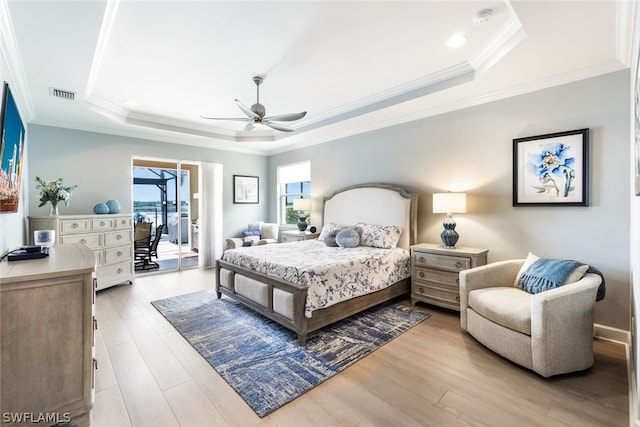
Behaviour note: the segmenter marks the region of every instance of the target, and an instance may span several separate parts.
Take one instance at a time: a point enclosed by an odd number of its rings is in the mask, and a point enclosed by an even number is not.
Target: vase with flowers
[[[54,216],[58,215],[58,205],[62,200],[67,207],[69,204],[70,198],[77,186],[77,185],[68,186],[63,184],[63,179],[61,178],[51,181],[45,181],[36,175],[36,189],[40,191],[36,196],[36,202],[38,203],[38,207],[43,207],[48,201],[51,205],[51,210],[50,215]]]

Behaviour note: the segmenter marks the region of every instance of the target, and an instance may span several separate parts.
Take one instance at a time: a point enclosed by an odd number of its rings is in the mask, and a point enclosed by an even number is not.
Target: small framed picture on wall
[[[255,176],[233,175],[233,191],[234,203],[239,204],[255,204],[259,203],[259,177]]]

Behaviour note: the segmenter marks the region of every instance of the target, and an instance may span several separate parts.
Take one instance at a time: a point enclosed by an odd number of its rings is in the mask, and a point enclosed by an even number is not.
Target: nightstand
[[[314,239],[318,237],[320,233],[318,232],[313,233],[309,231],[300,232],[299,230],[292,230],[288,231],[282,231],[282,243],[290,242],[306,240]]]
[[[412,272],[411,299],[414,305],[419,301],[459,311],[460,310],[459,277],[458,273],[463,270],[487,264],[487,249],[483,249],[464,247],[458,247],[451,249],[444,248],[439,244],[423,243],[411,246],[411,268]]]

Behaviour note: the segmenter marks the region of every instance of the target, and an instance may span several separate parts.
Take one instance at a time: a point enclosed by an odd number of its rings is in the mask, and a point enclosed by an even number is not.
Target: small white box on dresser
[[[95,255],[97,268],[96,273],[97,285],[96,290],[102,289],[125,282],[132,282],[134,273],[133,264],[133,220],[132,214],[83,215],[37,216],[29,216],[29,235],[32,240],[36,230],[55,230],[55,243],[80,243],[90,248]]]

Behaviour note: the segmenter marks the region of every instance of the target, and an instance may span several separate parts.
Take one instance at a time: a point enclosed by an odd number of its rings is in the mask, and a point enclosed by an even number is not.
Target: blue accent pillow
[[[243,237],[256,236],[260,236],[260,231],[258,230],[256,231],[244,231],[243,233]]]
[[[350,228],[341,230],[336,237],[336,242],[340,248],[353,248],[358,246],[360,242],[360,236],[357,231]]]

